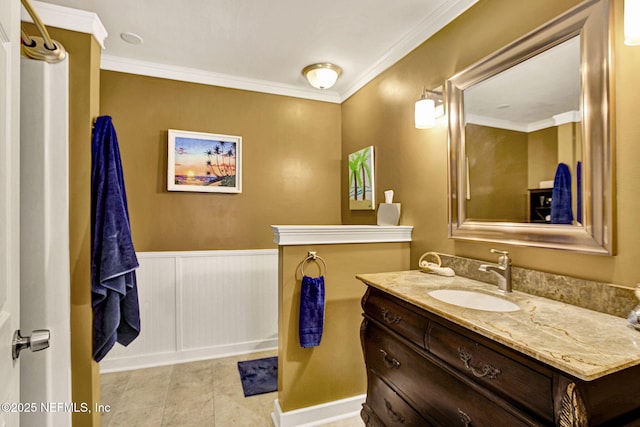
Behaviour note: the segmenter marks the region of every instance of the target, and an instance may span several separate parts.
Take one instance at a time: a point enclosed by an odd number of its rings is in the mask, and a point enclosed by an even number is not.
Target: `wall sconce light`
[[[640,45],[640,0],[624,0],[624,41],[625,45],[632,46]]]
[[[327,89],[333,86],[342,73],[342,69],[336,65],[329,63],[317,63],[306,66],[301,72],[312,86],[318,89]]]
[[[414,118],[415,122],[415,128],[420,129],[431,128],[435,126],[435,120],[444,114],[444,109],[442,91],[437,88],[434,90],[426,90],[423,86],[423,91],[421,97],[416,101]]]

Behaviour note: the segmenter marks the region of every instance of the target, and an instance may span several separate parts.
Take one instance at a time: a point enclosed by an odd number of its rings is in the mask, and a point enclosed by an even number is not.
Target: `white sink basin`
[[[518,305],[510,301],[500,297],[474,291],[454,289],[440,289],[428,292],[430,296],[439,300],[453,305],[478,310],[497,312],[512,312],[521,309]]]

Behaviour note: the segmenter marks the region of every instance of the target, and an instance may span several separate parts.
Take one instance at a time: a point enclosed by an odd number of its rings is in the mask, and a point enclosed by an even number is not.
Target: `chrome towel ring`
[[[319,264],[320,268],[320,276],[325,276],[327,271],[326,262],[319,256],[318,256],[316,251],[309,251],[307,257],[303,261],[301,265],[301,272],[304,277],[305,275],[304,270],[304,266],[309,262],[315,262]]]

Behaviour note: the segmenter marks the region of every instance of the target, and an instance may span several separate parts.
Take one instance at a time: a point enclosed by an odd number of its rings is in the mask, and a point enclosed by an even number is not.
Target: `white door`
[[[20,180],[21,232],[20,250],[21,254],[20,288],[20,328],[23,335],[32,335],[32,330],[43,329],[50,331],[51,345],[46,351],[33,353],[25,351],[21,356],[20,402],[71,402],[70,325],[70,298],[68,188],[68,60],[54,64],[22,57],[21,61],[20,78],[21,87],[20,134],[21,174]],[[40,409],[36,412],[21,412],[20,427],[59,427],[71,425],[71,411]]]
[[[12,361],[12,339],[14,331],[19,328],[19,294],[20,288],[19,263],[19,215],[20,211],[19,198],[19,115],[20,108],[19,43],[20,4],[17,0],[0,0],[0,380],[0,427],[14,427],[19,425],[19,415],[18,411],[20,370],[19,361]]]

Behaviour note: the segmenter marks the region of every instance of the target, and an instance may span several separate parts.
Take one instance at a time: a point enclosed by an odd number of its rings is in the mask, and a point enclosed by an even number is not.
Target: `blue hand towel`
[[[572,205],[571,182],[571,176],[569,168],[565,163],[559,163],[556,171],[552,193],[551,214],[551,224],[571,224],[573,220]]]
[[[301,288],[300,305],[299,334],[300,344],[302,348],[306,348],[320,345],[324,324],[325,289],[323,276],[313,278],[305,275],[302,279]]]
[[[91,250],[92,276],[91,280],[93,317],[93,359],[99,362],[117,342],[126,346],[138,336],[140,331],[140,323],[137,288],[135,269],[139,266],[132,241],[123,174],[116,133],[110,116],[101,116],[96,120],[92,142],[91,215],[91,232],[92,246]]]

